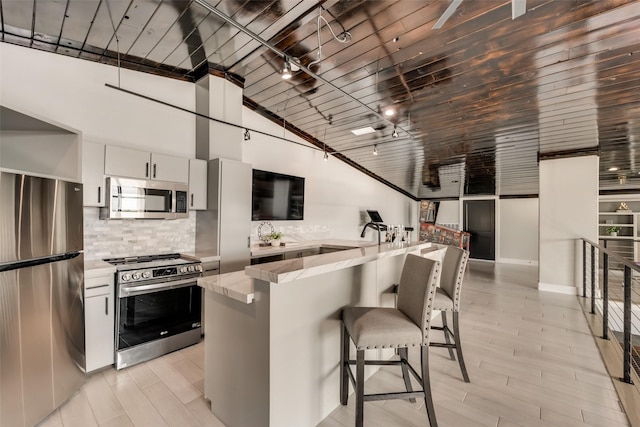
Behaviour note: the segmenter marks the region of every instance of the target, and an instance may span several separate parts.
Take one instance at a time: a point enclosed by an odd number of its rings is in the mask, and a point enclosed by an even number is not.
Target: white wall
[[[496,262],[533,265],[537,265],[539,248],[538,241],[538,198],[520,198],[516,199],[497,199],[496,214]],[[447,200],[440,202],[436,223],[462,229],[461,219],[462,215],[462,205],[461,200]]]
[[[499,262],[536,265],[538,262],[538,214],[539,204],[537,198],[520,198],[516,199],[500,199],[498,203],[499,215],[499,255],[497,261]]]
[[[293,233],[309,239],[327,237],[353,239],[359,238],[362,228],[369,220],[366,214],[367,209],[378,210],[386,224],[400,224],[417,226],[418,203],[360,172],[336,158],[330,157],[327,162],[323,161],[323,152],[302,146],[276,138],[258,134],[253,132],[250,140],[243,143],[243,161],[252,164],[252,168],[305,177],[305,209],[303,221],[272,221],[274,227],[281,228],[286,233]],[[305,142],[289,132],[284,133],[283,128],[261,116],[248,108],[244,108],[243,123],[250,128],[258,128],[270,134],[301,142]],[[377,240],[377,236],[373,230],[368,230],[366,238],[372,241]],[[253,222],[254,234],[260,222]],[[415,230],[413,238],[418,235]]]
[[[16,46],[0,42],[0,102],[4,105],[41,116],[80,130],[85,140],[186,157],[195,157],[196,120],[194,115],[106,87],[105,83],[118,85],[117,67]],[[393,190],[340,161],[333,158],[328,162],[322,161],[322,153],[317,151],[253,132],[249,142],[238,141],[242,146],[244,162],[251,163],[255,168],[306,177],[305,221],[278,221],[273,225],[311,237],[358,238],[362,227],[368,220],[365,209],[378,209],[386,223],[417,226],[418,203]],[[194,111],[196,103],[196,84],[121,69],[121,87]],[[250,128],[261,129],[276,135],[283,135],[282,128],[248,109],[243,108],[243,124]],[[119,234],[120,228],[104,223],[107,228],[101,232]],[[375,240],[374,231],[367,231],[367,239]],[[286,138],[303,141],[287,132]],[[185,243],[180,241],[180,250]],[[254,222],[254,233],[258,224]]]
[[[118,68],[93,62],[0,42],[0,104],[31,113],[65,124],[81,131],[85,140],[142,149],[149,151],[192,158],[195,152],[195,116],[188,113],[106,87],[105,83],[118,85]],[[121,87],[139,93],[194,111],[195,107],[195,84],[187,82],[121,69]]]
[[[580,255],[578,249],[577,239],[583,237],[597,242],[598,196],[598,156],[585,156],[580,157],[546,160],[540,161],[539,226],[540,245],[539,256],[539,289],[544,290],[575,294],[580,284],[579,270],[576,261]]]

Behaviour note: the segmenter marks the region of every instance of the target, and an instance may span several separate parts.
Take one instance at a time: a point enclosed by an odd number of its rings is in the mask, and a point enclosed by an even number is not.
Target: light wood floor
[[[575,296],[540,292],[536,290],[537,269],[532,267],[494,264],[471,261],[463,286],[461,328],[465,355],[471,383],[463,383],[457,363],[450,360],[445,349],[431,348],[432,387],[439,425],[444,427],[487,426],[581,426],[616,427],[629,425],[591,335]],[[203,396],[203,343],[121,371],[109,369],[93,375],[82,390],[43,423],[41,427],[106,426],[223,426],[210,412]],[[365,403],[365,425],[373,427],[424,426],[428,423],[423,401],[412,404],[405,400]],[[385,367],[366,383],[366,392],[383,392],[404,386],[399,371]],[[354,419],[352,397],[348,406],[338,408],[321,423],[321,427],[352,427]]]

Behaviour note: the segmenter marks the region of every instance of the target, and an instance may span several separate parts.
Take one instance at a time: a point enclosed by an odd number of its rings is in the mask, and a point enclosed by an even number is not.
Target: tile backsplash
[[[84,240],[85,260],[101,259],[110,257],[129,256],[182,252],[193,252],[195,247],[196,212],[191,211],[188,218],[169,220],[99,220],[99,208],[84,207]]]

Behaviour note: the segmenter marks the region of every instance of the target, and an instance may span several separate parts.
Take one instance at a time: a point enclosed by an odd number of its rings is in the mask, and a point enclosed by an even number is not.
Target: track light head
[[[247,141],[251,139],[251,138],[250,134],[249,129],[245,129],[244,136],[244,141]]]
[[[287,80],[291,78],[292,76],[292,72],[291,65],[288,58],[285,58],[282,70],[281,71],[281,75],[282,79]]]
[[[324,161],[328,161],[328,154],[326,151],[324,154]]]
[[[396,128],[394,126],[394,129],[392,135],[393,138],[398,138],[399,136],[399,135]]]
[[[372,154],[377,156],[378,154],[377,144],[375,145],[374,145]]]

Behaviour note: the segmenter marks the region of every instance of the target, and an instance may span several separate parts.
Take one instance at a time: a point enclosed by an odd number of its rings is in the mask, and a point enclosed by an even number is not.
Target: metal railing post
[[[583,240],[583,252],[582,250],[583,260],[583,297],[586,297],[586,241]]]
[[[609,340],[608,333],[608,254],[605,252],[603,252],[603,335],[603,339]]]
[[[623,373],[623,381],[630,384],[632,383],[630,374],[631,364],[631,270],[629,266],[625,265],[624,272],[624,326],[623,330],[624,340],[624,350]]]
[[[591,246],[591,314],[595,314],[595,259],[595,246]]]

